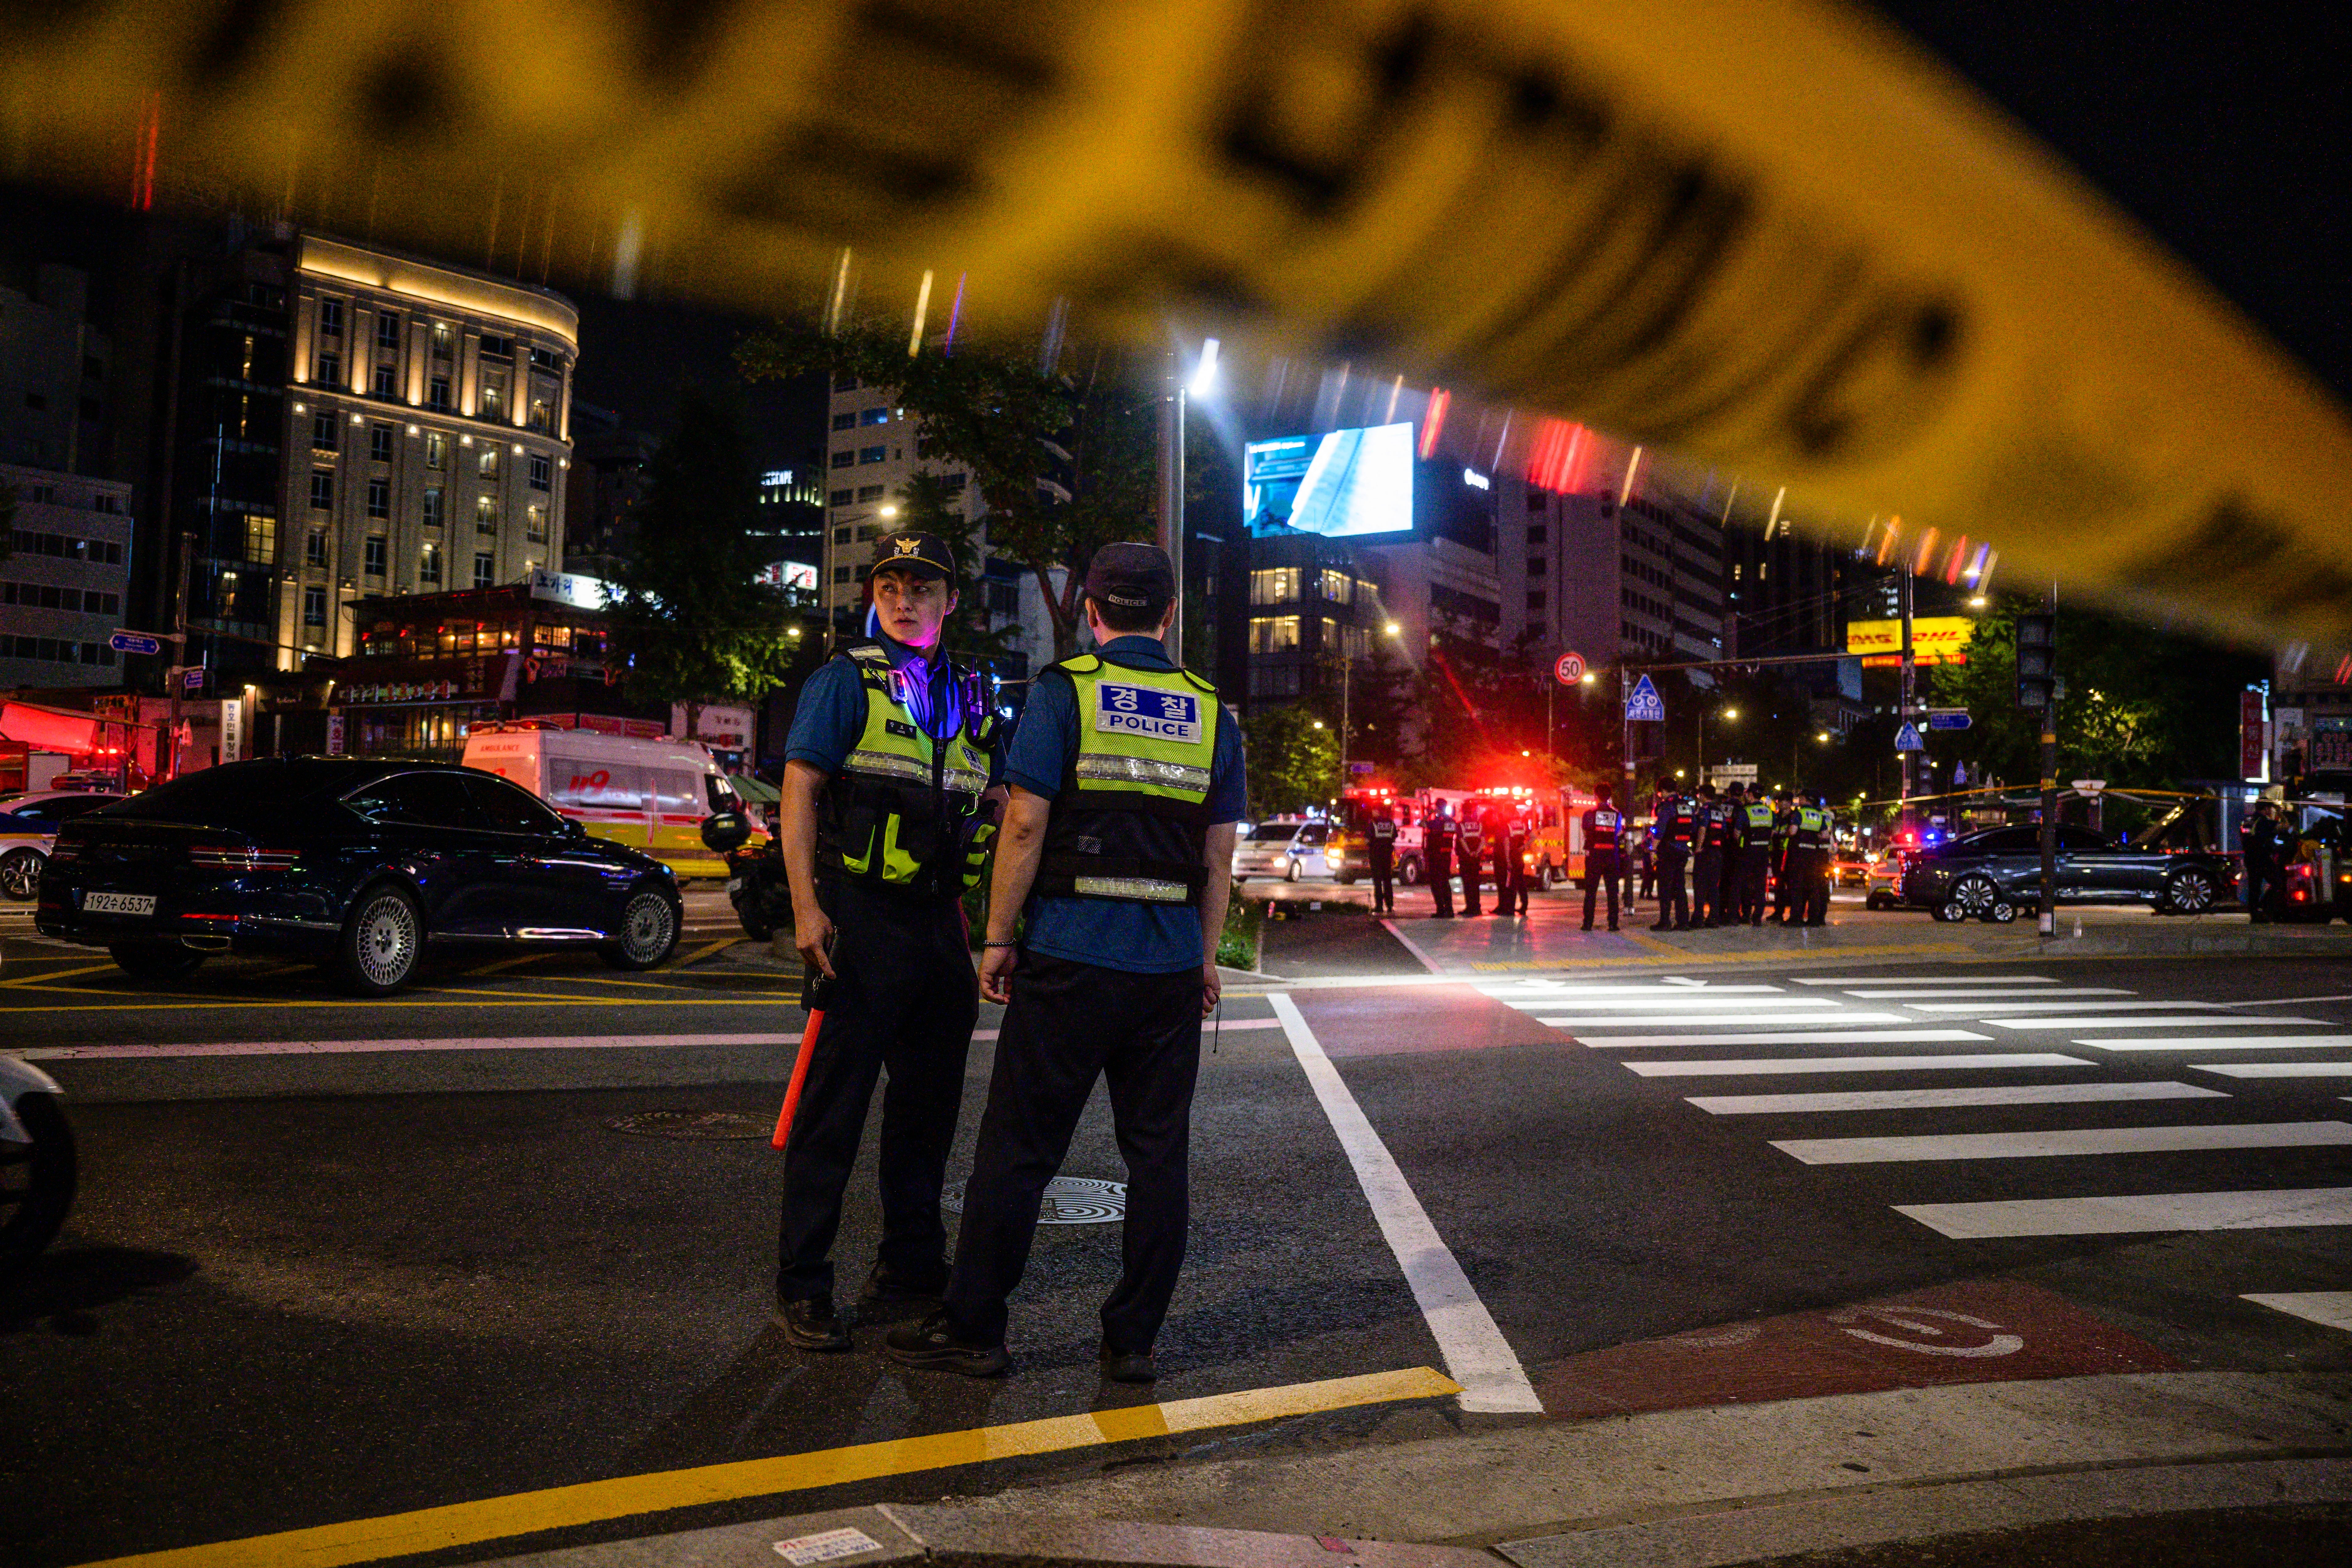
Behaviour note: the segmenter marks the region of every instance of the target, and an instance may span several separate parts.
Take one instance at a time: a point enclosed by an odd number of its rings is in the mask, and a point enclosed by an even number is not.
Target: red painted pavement
[[[1549,1415],[1575,1418],[1969,1383],[2044,1379],[2097,1373],[2180,1370],[2180,1363],[2147,1343],[2083,1311],[2055,1293],[2028,1284],[1995,1279],[1941,1286],[1850,1307],[1727,1324],[1589,1352],[1536,1371],[1531,1381]]]
[[[1484,995],[1466,984],[1323,993],[1294,993],[1293,999],[1328,1056],[1333,1058],[1379,1055],[1430,1053],[1523,1046],[1573,1048],[1562,1035],[1539,1024],[1532,1016]]]

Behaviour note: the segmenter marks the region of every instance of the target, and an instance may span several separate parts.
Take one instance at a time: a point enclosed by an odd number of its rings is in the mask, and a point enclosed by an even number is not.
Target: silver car
[[[1254,877],[1273,877],[1294,882],[1307,877],[1327,877],[1331,874],[1325,851],[1332,826],[1327,822],[1279,817],[1255,826],[1234,847],[1232,872],[1236,881]]]
[[[22,903],[34,900],[59,826],[75,816],[124,798],[121,794],[54,790],[0,795],[0,895]]]

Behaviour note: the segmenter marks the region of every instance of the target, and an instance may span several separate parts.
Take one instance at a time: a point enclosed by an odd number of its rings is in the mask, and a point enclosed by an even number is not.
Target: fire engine
[[[1532,885],[1547,889],[1583,874],[1582,812],[1598,803],[1591,793],[1565,786],[1553,791],[1523,785],[1496,785],[1479,789],[1428,788],[1407,792],[1382,785],[1363,785],[1344,790],[1337,816],[1342,832],[1333,839],[1334,874],[1341,884],[1351,884],[1368,872],[1368,825],[1381,805],[1391,808],[1398,829],[1393,849],[1397,881],[1418,886],[1425,880],[1425,825],[1442,801],[1456,820],[1494,808],[1528,816],[1529,830],[1523,863]]]

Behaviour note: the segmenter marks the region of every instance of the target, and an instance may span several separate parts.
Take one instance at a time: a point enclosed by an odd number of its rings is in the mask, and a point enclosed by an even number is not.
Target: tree
[[[627,659],[625,689],[635,700],[658,704],[685,703],[691,734],[701,705],[713,700],[757,701],[789,677],[797,644],[788,636],[784,596],[755,583],[765,552],[752,533],[758,522],[758,479],[735,410],[698,391],[682,392],[677,429],[654,456],[634,542],[614,564],[608,611],[615,645]]]
[[[1336,734],[1304,708],[1296,706],[1261,708],[1243,721],[1247,787],[1252,813],[1261,818],[1321,805],[1339,795],[1339,758]]]
[[[984,506],[989,552],[1019,563],[1036,579],[1051,621],[1057,658],[1076,653],[1084,571],[1095,550],[1104,543],[1150,536],[1156,468],[1156,395],[1119,353],[1096,352],[1073,376],[1045,372],[1012,356],[976,347],[910,355],[898,328],[868,323],[829,335],[813,328],[782,323],[739,344],[737,358],[747,377],[788,376],[815,371],[892,389],[895,403],[922,424],[918,454],[969,467]]]

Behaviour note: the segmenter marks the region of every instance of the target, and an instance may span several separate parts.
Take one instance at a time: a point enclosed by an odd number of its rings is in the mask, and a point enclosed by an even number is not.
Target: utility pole
[[[178,539],[176,580],[173,605],[173,631],[169,638],[173,647],[173,660],[167,669],[168,721],[163,742],[163,755],[159,757],[160,770],[165,779],[177,778],[179,731],[186,657],[187,606],[193,561],[193,536],[184,532]]]
[[[1178,354],[1172,347],[1165,356],[1157,458],[1158,498],[1157,542],[1168,554],[1172,566],[1179,608],[1164,642],[1169,658],[1180,666],[1182,662],[1184,563],[1183,520],[1186,395]]]
[[[1633,808],[1636,767],[1631,739],[1633,731],[1630,715],[1630,699],[1629,661],[1621,655],[1618,670],[1618,690],[1621,717],[1621,755],[1624,784],[1624,808],[1630,812]]]
[[[2044,938],[2055,937],[2054,870],[2057,805],[2055,772],[2057,760],[2055,730],[2058,707],[2054,655],[2054,634],[2058,588],[2053,580],[2048,592],[2052,686],[2049,700],[2042,710],[2041,742],[2041,818],[2039,844],[2041,866],[2039,932]]]
[[[1899,586],[1899,606],[1901,635],[1900,705],[1900,725],[1912,723],[1915,704],[1916,668],[1914,643],[1914,574],[1907,562],[1902,567]],[[1913,811],[1909,802],[1914,792],[1914,754],[1907,752],[1898,753],[1900,770],[1898,822],[1906,831],[1914,828]]]

